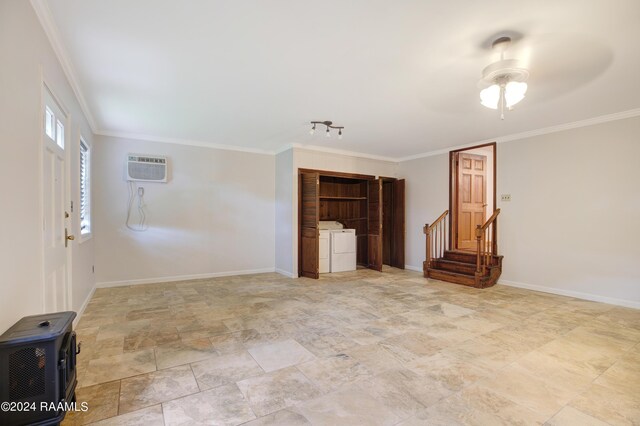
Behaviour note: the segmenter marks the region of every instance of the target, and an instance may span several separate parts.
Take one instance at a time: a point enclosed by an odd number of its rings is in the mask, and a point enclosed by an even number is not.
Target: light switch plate
[[[501,201],[506,202],[511,201],[511,194],[502,194],[501,197]]]

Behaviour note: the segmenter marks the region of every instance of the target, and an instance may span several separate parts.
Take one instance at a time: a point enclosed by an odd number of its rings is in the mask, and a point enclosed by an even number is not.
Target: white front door
[[[44,312],[54,312],[67,310],[69,306],[67,255],[67,227],[70,223],[70,216],[64,208],[68,205],[67,196],[67,175],[65,147],[66,143],[66,116],[48,89],[44,87],[44,124],[42,165],[43,169],[42,177],[43,203],[44,271]]]

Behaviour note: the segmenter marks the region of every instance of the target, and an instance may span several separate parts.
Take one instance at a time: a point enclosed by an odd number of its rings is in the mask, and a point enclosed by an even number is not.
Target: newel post
[[[476,271],[477,273],[481,273],[481,248],[482,230],[480,225],[477,225],[476,229],[477,251],[477,260],[476,258],[477,266]]]
[[[429,228],[429,224],[425,224],[423,231],[426,236],[426,258],[425,263],[423,267],[423,272],[426,274],[430,266],[430,260],[431,256],[430,249],[431,244],[430,243],[430,237],[431,237]]]
[[[493,244],[492,245],[493,255],[498,255],[498,229],[497,225],[498,221],[496,216],[496,218],[492,226],[493,236],[492,235],[492,240]]]

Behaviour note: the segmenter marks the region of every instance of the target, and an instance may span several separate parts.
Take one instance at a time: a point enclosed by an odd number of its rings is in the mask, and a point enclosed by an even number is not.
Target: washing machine
[[[355,271],[357,262],[357,242],[355,229],[335,229],[330,231],[330,268],[331,272]]]
[[[331,230],[338,230],[343,228],[343,226],[340,222],[332,221],[319,221],[319,238],[318,269],[319,273],[327,273],[331,272],[330,262],[331,262],[330,236]]]
[[[319,258],[318,269],[319,273],[330,273],[330,230],[324,230],[320,229],[319,232]]]

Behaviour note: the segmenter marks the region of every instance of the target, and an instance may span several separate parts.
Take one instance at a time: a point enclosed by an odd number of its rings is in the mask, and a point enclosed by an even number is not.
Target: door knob
[[[74,235],[70,235],[69,236],[68,231],[65,227],[65,247],[69,246],[68,245],[68,241],[71,240],[71,241],[75,240],[75,236]]]

